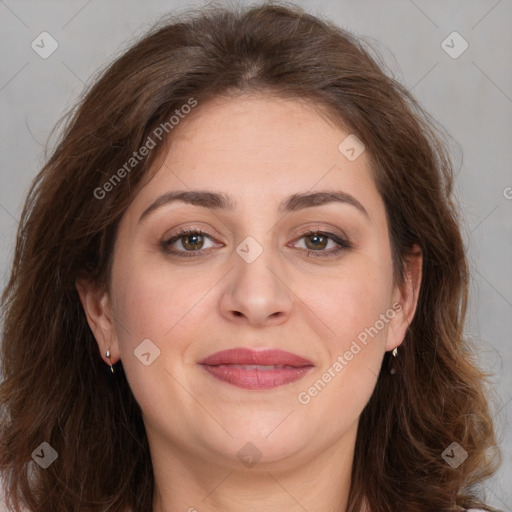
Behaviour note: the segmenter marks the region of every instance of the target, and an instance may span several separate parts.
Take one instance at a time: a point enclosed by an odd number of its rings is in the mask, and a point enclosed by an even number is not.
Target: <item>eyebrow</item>
[[[154,200],[149,207],[144,210],[139,219],[139,223],[145,219],[148,215],[166,205],[176,202],[180,202],[210,209],[231,211],[236,208],[236,202],[230,197],[224,193],[196,190],[198,191],[174,191],[163,194]],[[320,206],[331,203],[340,203],[350,205],[369,218],[368,212],[364,207],[354,196],[342,191],[319,191],[293,194],[282,201],[279,206],[279,212],[284,213],[296,211],[307,208]]]

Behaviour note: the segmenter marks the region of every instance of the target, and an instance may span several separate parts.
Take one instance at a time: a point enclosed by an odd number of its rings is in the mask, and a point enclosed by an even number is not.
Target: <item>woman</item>
[[[452,169],[440,136],[406,90],[385,74],[354,36],[297,8],[266,4],[243,11],[216,8],[159,25],[107,69],[72,114],[56,150],[35,181],[23,212],[11,277],[3,296],[4,332],[1,401],[3,409],[1,463],[6,499],[13,511],[147,511],[322,510],[351,512],[491,510],[477,498],[472,488],[495,471],[499,455],[484,391],[484,375],[474,364],[462,335],[469,274],[451,193]]]

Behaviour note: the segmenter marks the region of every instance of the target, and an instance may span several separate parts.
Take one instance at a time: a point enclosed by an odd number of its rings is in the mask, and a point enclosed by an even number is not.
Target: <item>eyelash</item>
[[[319,230],[309,230],[301,234],[296,240],[297,241],[308,236],[317,235],[324,236],[336,243],[338,247],[327,251],[323,250],[316,251],[306,250],[308,256],[325,258],[336,255],[339,253],[352,247],[348,240],[332,233],[323,231]],[[162,242],[162,249],[167,253],[181,257],[197,257],[214,248],[204,249],[206,250],[201,249],[194,251],[185,251],[170,249],[173,243],[177,241],[184,236],[193,234],[208,238],[212,241],[212,237],[207,233],[199,229],[189,228],[182,229],[171,238]]]

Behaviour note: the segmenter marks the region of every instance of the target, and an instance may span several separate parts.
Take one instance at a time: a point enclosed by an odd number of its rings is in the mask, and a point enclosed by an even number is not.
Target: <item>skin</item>
[[[337,148],[350,132],[333,125],[312,106],[296,100],[248,95],[201,104],[172,131],[173,138],[164,163],[136,196],[122,218],[115,247],[110,293],[84,281],[77,284],[84,309],[106,363],[105,351],[110,348],[112,364],[121,359],[133,392],[142,409],[156,480],[154,512],[196,511],[346,511],[358,419],[373,391],[384,353],[400,345],[414,314],[421,277],[421,253],[407,259],[407,281],[401,289],[393,281],[390,243],[383,202],[373,180],[366,151],[351,163]],[[235,347],[280,348],[309,359],[315,366],[303,379],[273,389],[260,391],[241,389],[213,378],[197,362],[217,351]],[[299,403],[298,394],[308,390],[366,328],[371,326],[398,301],[402,308],[346,365],[308,404]],[[181,190],[204,190],[227,193],[237,205],[233,210],[218,210],[177,202],[156,209],[139,222],[142,212],[162,193]],[[278,211],[279,202],[293,194],[319,191],[345,191],[362,204],[367,215],[348,203],[327,203],[283,214]],[[198,256],[187,258],[166,253],[160,244],[175,235],[178,227],[199,228],[209,234]],[[337,246],[336,242],[311,250],[311,237],[303,238],[306,228],[348,237],[351,247],[330,256],[321,256]],[[160,356],[147,367],[133,353],[143,339],[149,339],[160,349]],[[264,250],[256,260],[248,264],[235,250],[250,235]],[[257,448],[262,458],[252,467],[245,466],[236,455],[249,441]],[[172,247],[183,252],[190,247],[191,238],[175,241]]]

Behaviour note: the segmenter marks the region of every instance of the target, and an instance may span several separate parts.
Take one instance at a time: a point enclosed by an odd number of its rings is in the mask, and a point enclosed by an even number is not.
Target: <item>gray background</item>
[[[381,1],[316,0],[295,2],[315,14],[323,15],[366,39],[382,53],[392,73],[414,93],[421,103],[452,135],[454,160],[457,171],[457,194],[464,217],[464,230],[472,271],[472,296],[466,331],[478,348],[481,365],[492,373],[497,392],[492,405],[504,456],[503,466],[495,478],[483,486],[488,502],[503,510],[512,511],[512,438],[510,426],[512,413],[512,269],[512,60],[512,0],[470,0],[446,1],[405,0]],[[106,65],[163,14],[191,6],[199,7],[206,2],[97,0],[53,1],[0,0],[0,38],[2,53],[0,72],[1,140],[0,197],[0,287],[5,285],[21,208],[31,181],[44,162],[44,146],[54,125],[75,100],[98,69]],[[43,60],[30,46],[43,31],[48,31],[60,46],[49,58]],[[469,48],[456,59],[448,55],[440,44],[455,30],[469,43]],[[447,42],[456,51],[461,48],[459,41]]]

